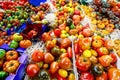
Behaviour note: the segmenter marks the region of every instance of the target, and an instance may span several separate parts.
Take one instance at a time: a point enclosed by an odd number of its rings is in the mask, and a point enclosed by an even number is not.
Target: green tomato
[[[15,33],[13,36],[13,40],[17,41],[21,41],[23,39],[23,35],[22,37],[19,33]]]
[[[75,27],[73,23],[70,27],[72,29],[76,28]]]
[[[20,22],[23,23],[26,21],[23,19],[21,19]]]
[[[12,40],[10,44],[10,48],[17,48],[18,46],[18,42],[14,40]]]
[[[51,49],[51,54],[56,57],[60,56],[61,52],[59,48],[57,47],[55,47]]]
[[[6,51],[4,49],[0,49],[0,59],[2,59],[5,55]]]
[[[0,80],[5,80],[5,79],[8,75],[8,73],[4,71],[0,71]]]

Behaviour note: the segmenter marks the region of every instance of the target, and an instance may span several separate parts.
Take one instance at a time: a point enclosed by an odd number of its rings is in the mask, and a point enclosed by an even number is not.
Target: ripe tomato
[[[94,76],[89,72],[82,72],[80,77],[79,80],[94,80]]]
[[[51,40],[51,35],[50,37],[49,33],[46,33],[46,32],[42,34],[42,40],[45,41]]]
[[[81,71],[85,71],[89,70],[90,66],[91,68],[91,63],[89,59],[81,56],[79,56],[76,61],[76,64],[77,68]]]
[[[97,49],[98,55],[99,56],[101,56],[109,54],[108,49],[105,47],[101,47]]]
[[[54,30],[54,34],[57,36],[60,36],[61,32],[61,30],[57,28],[57,29]]]
[[[49,53],[45,53],[44,56],[44,62],[46,63],[50,63],[54,61],[54,56],[53,55]]]
[[[61,44],[62,47],[65,48],[66,48],[71,45],[71,43],[70,39],[66,38],[64,39],[62,39]]]
[[[19,47],[26,48],[27,48],[31,46],[32,44],[33,43],[29,40],[21,40],[19,44],[21,46]]]
[[[35,77],[36,76],[40,69],[37,64],[30,64],[27,66],[27,70],[26,71],[28,76],[33,77]]]
[[[108,80],[108,77],[106,72],[103,72],[102,75],[96,77],[96,80]]]
[[[67,48],[67,53],[69,58],[72,58],[72,54],[73,56],[72,52],[72,48],[70,47]]]
[[[74,13],[76,15],[80,15],[80,10],[75,10]]]
[[[91,29],[87,28],[85,29],[83,29],[82,33],[85,37],[89,37],[93,35],[93,31]]]
[[[105,40],[104,46],[109,50],[113,49],[114,45],[113,41],[111,40]]]
[[[58,62],[52,62],[50,65],[50,72],[53,74],[57,72],[59,68],[59,66]]]
[[[117,56],[113,53],[110,54],[110,55],[112,59],[112,63],[115,63],[117,60]]]
[[[32,60],[36,62],[38,62],[43,61],[44,57],[44,56],[43,52],[38,51],[40,50],[35,50],[32,55]]]
[[[4,44],[4,40],[2,39],[0,39],[0,46]]]
[[[71,66],[71,62],[69,58],[68,57],[64,57],[60,60],[59,64],[60,68],[65,69],[69,69]]]
[[[92,47],[97,48],[101,47],[102,45],[102,40],[98,39],[100,40],[94,40],[92,43]]]

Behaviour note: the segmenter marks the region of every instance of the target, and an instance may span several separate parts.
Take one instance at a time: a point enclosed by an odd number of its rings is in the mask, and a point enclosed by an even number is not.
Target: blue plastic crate
[[[47,1],[48,0],[29,0],[29,3],[34,6],[40,6],[40,3],[43,3]]]

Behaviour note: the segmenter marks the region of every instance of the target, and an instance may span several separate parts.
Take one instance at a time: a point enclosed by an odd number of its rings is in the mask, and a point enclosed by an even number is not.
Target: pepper
[[[108,76],[109,80],[120,80],[120,70],[119,70],[116,68],[110,68],[108,71]]]
[[[96,64],[92,66],[92,70],[91,68],[93,74],[97,76],[98,76],[102,75],[103,71],[103,66],[99,64]]]
[[[5,80],[5,79],[8,75],[8,73],[4,71],[0,71],[0,80]]]

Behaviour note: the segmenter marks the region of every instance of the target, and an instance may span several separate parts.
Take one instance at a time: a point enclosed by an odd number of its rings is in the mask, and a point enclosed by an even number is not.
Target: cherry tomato
[[[50,65],[50,72],[53,74],[57,72],[59,68],[59,66],[58,62],[52,62]]]
[[[94,80],[94,76],[89,72],[82,72],[79,80]]]
[[[67,48],[67,53],[69,58],[72,58],[72,54],[73,56],[72,52],[72,48],[70,47]]]
[[[78,43],[75,43],[74,46],[74,50],[77,55],[79,51],[79,48]]]
[[[76,15],[80,15],[80,10],[75,10],[74,13]]]
[[[101,47],[102,45],[102,40],[98,39],[100,40],[94,40],[92,43],[92,47],[97,48]]]
[[[43,61],[44,57],[44,55],[41,51],[37,50],[35,50],[32,55],[32,60],[36,62],[38,62]]]
[[[54,61],[54,56],[53,55],[49,53],[45,53],[44,56],[44,62],[46,63],[50,63]]]
[[[42,40],[45,41],[51,40],[51,36],[47,33],[46,32],[42,34]]]
[[[98,55],[99,56],[101,56],[109,54],[108,49],[105,47],[101,47],[97,49]]]
[[[57,28],[57,29],[54,30],[54,34],[57,36],[60,36],[61,32],[61,30]]]
[[[27,66],[27,70],[26,71],[28,76],[33,77],[35,77],[36,76],[40,69],[37,64],[30,64]]]
[[[69,58],[67,57],[65,57],[61,59],[59,63],[60,68],[65,69],[69,69],[71,66],[71,62]]]

